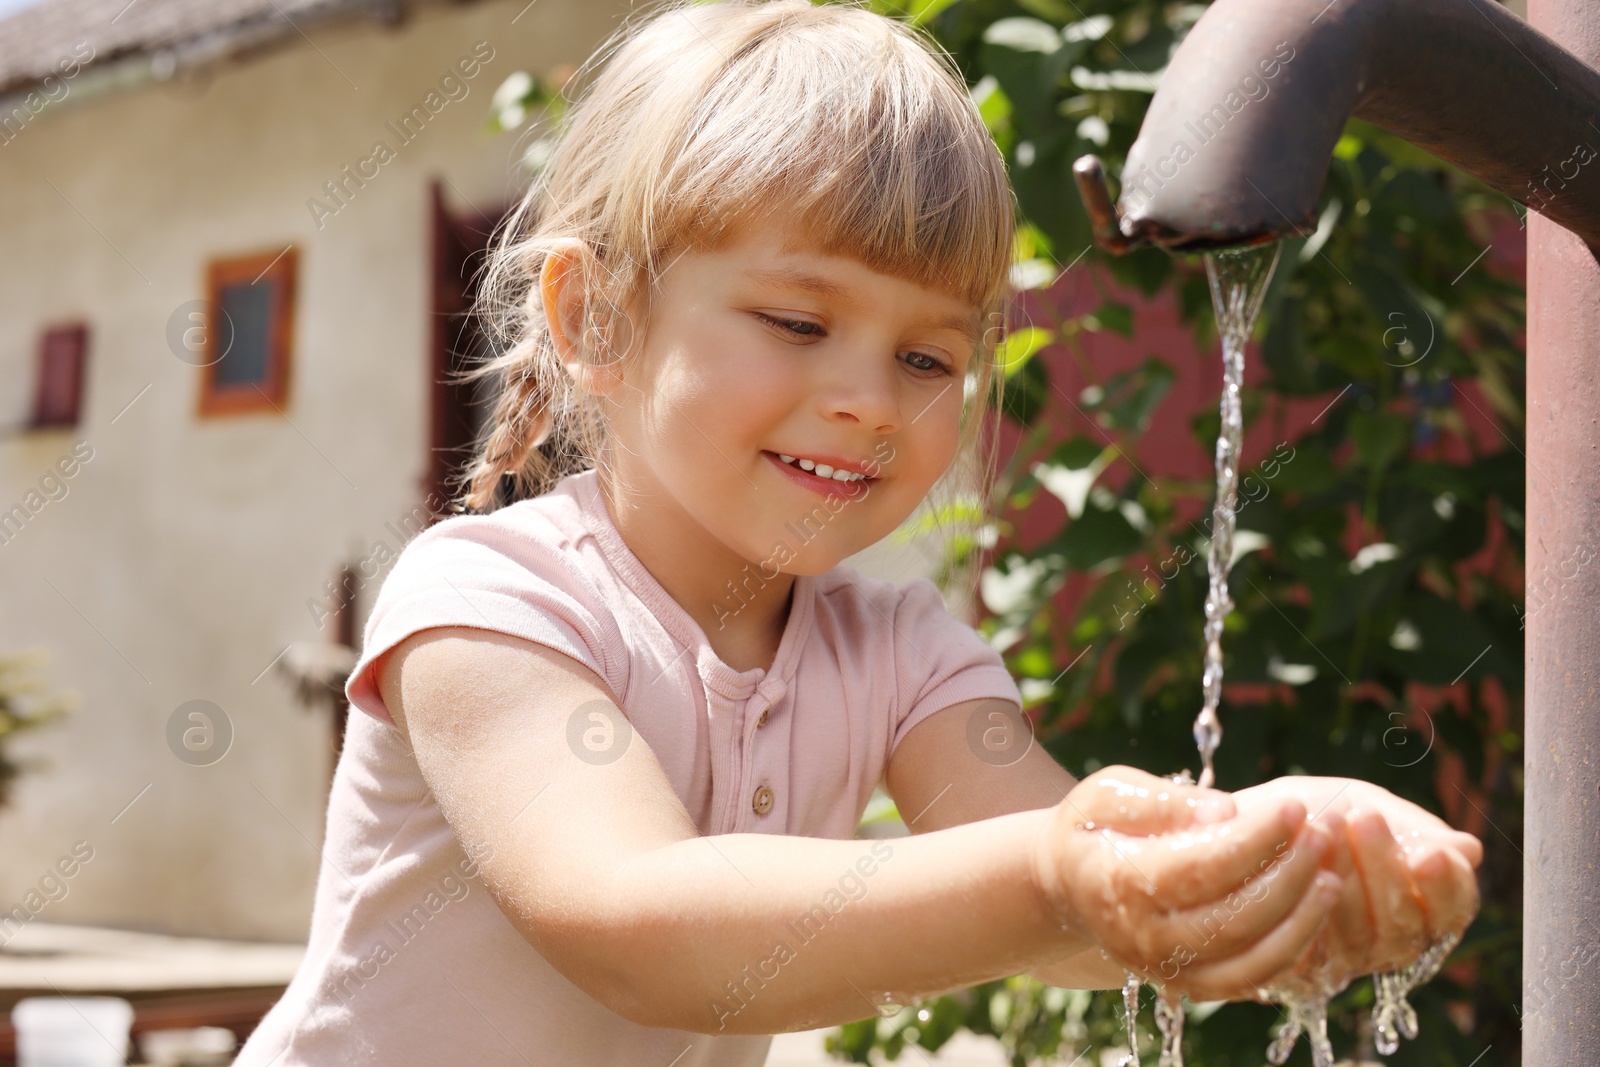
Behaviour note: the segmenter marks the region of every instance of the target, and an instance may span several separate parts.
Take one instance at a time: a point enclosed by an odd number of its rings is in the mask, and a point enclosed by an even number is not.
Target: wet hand
[[[1271,807],[1291,798],[1309,805],[1317,822],[1330,815],[1343,819],[1346,829],[1340,847],[1332,852],[1325,864],[1342,876],[1344,889],[1324,934],[1305,958],[1277,984],[1302,989],[1326,983],[1340,985],[1363,975],[1399,969],[1409,965],[1431,944],[1448,934],[1461,934],[1478,911],[1479,899],[1474,869],[1482,861],[1482,845],[1474,836],[1454,830],[1429,812],[1377,786],[1351,779],[1295,777],[1276,780],[1235,794],[1236,803],[1245,810],[1259,803]]]
[[[1035,850],[1036,881],[1062,924],[1094,939],[1113,960],[1142,977],[1202,1001],[1252,996],[1270,977],[1286,972],[1305,956],[1341,892],[1337,873],[1318,869],[1344,831],[1337,814],[1308,826],[1305,805],[1294,797],[1239,808],[1226,794],[1179,784],[1127,767],[1110,767],[1086,778],[1058,805]]]

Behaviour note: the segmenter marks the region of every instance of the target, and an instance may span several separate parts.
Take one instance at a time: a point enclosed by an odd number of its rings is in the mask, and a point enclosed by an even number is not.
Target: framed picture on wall
[[[204,331],[199,413],[202,417],[262,411],[280,411],[287,403],[292,352],[297,252],[293,245],[272,252],[212,260],[207,267],[207,320]]]

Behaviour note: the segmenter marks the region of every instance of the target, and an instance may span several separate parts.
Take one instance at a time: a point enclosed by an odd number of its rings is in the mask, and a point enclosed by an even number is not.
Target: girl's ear
[[[621,382],[621,360],[609,345],[597,346],[592,313],[596,301],[587,284],[593,252],[583,241],[570,237],[561,241],[546,253],[540,276],[540,292],[553,346],[559,358],[576,385],[586,393],[598,396],[612,392]]]

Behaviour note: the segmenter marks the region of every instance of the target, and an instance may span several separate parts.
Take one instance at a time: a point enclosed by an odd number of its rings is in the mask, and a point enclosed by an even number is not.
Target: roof
[[[301,28],[313,23],[364,15],[384,24],[397,21],[403,9],[399,0],[45,0],[0,19],[0,96],[26,90],[84,57],[86,43],[93,51],[87,66],[98,67],[126,57],[170,52],[173,61],[167,71],[194,61],[230,55],[280,38],[299,35]]]

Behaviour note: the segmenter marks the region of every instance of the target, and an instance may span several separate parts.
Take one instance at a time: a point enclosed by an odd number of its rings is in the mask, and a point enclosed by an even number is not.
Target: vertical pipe
[[[1600,269],[1593,251],[1573,234],[1530,212],[1528,219],[1527,497],[1526,734],[1523,985],[1523,1063],[1547,1067],[1591,1067],[1600,1062],[1600,755],[1600,437]],[[1600,59],[1600,0],[1529,0],[1530,22],[1592,66]],[[1551,166],[1572,156],[1574,145],[1552,145]],[[1575,181],[1600,184],[1600,164],[1592,174],[1587,166]],[[1600,150],[1600,129],[1589,129],[1583,140]]]

